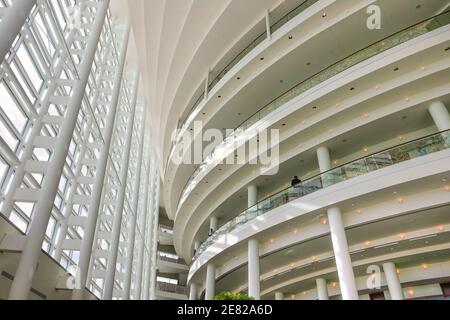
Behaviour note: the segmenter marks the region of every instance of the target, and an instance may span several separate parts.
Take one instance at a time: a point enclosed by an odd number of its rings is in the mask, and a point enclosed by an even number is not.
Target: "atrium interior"
[[[450,0],[4,0],[0,0],[0,300],[214,300],[231,293],[251,300],[450,300]]]

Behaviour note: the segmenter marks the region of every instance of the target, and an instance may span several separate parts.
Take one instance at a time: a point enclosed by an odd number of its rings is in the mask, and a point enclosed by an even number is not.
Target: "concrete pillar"
[[[329,300],[327,285],[327,283],[325,279],[321,278],[317,279],[316,280],[316,284],[317,288],[318,298],[320,300]]]
[[[431,115],[435,124],[439,131],[443,131],[448,130],[450,129],[450,115],[444,103],[440,101],[436,101],[431,104],[429,108],[429,112]]]
[[[104,143],[101,147],[97,162],[95,180],[93,185],[93,189],[89,206],[88,214],[80,251],[79,264],[79,276],[84,287],[88,280],[87,276],[89,271],[89,267],[92,249],[94,241],[98,215],[102,198],[102,194],[111,145],[117,111],[118,109],[120,89],[122,82],[123,73],[128,45],[130,30],[130,23],[128,23],[124,36],[123,44],[121,50],[119,58],[119,65],[114,83],[112,100],[111,101],[111,109],[109,110],[104,133]],[[75,289],[72,293],[72,299],[77,300],[81,300],[82,290]]]
[[[327,147],[321,147],[317,149],[317,155],[320,171],[322,173],[331,170],[332,166],[329,150]]]
[[[248,188],[248,208],[250,208],[257,204],[258,200],[258,193],[257,186],[253,185],[249,185]]]
[[[21,29],[22,28],[31,12],[32,8],[36,5],[37,0],[14,0],[10,6],[6,9],[6,13],[2,18],[0,22],[0,64],[2,64],[7,54],[11,48],[14,41],[19,34]]]
[[[399,279],[397,272],[396,267],[394,263],[389,262],[383,264],[383,268],[386,279],[388,286],[390,295],[392,300],[402,300],[404,299],[403,292]]]
[[[215,296],[215,266],[211,264],[208,264],[207,267],[206,277],[205,286],[205,300],[213,300]]]
[[[258,240],[254,239],[250,239],[248,243],[248,294],[256,300],[260,300],[260,271],[259,250],[259,245]]]
[[[198,287],[196,283],[192,283],[190,286],[190,289],[189,300],[196,300],[198,299],[197,295],[198,289]]]
[[[79,79],[73,89],[72,96],[67,107],[67,110],[57,138],[54,151],[48,165],[49,169],[45,175],[42,183],[42,187],[35,208],[34,217],[30,225],[27,237],[9,294],[9,299],[23,300],[28,299],[34,274],[35,273],[46,231],[51,214],[59,183],[63,170],[79,112],[82,102],[97,47],[109,4],[109,0],[104,0],[99,6],[91,33],[78,71],[79,75]]]
[[[341,292],[343,300],[358,300],[359,298],[349,252],[341,211],[338,207],[332,207],[327,210],[332,242],[341,289]]]
[[[214,216],[213,215],[210,219],[210,232],[212,229],[212,233],[213,232],[217,231],[218,227],[218,218]]]
[[[275,300],[284,300],[284,294],[281,292],[275,292]]]

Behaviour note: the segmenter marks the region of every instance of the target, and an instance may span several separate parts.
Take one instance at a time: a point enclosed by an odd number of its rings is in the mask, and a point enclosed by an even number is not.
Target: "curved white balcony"
[[[323,203],[317,200],[323,192],[327,193],[334,192],[335,201],[339,201],[337,186],[351,187],[351,197],[363,192],[367,193],[381,188],[385,188],[387,183],[396,184],[409,179],[414,179],[413,175],[418,174],[425,177],[441,172],[450,156],[449,150],[450,132],[445,131],[421,139],[409,142],[370,156],[362,158],[307,180],[302,185],[285,190],[262,201],[255,206],[247,210],[222,227],[205,242],[199,248],[190,272],[190,277],[211,259],[226,249],[246,239],[250,236],[263,231],[297,215],[331,205],[328,203]],[[290,208],[296,211],[284,209],[282,215],[274,217],[275,212],[281,212],[282,208]],[[367,188],[357,188],[364,183],[368,184]],[[348,195],[347,191],[338,191],[343,194]],[[241,231],[245,229],[245,238]],[[413,169],[414,173],[408,171]]]
[[[428,19],[396,33],[363,49],[332,65],[324,69],[320,72],[304,81],[274,100],[248,119],[212,151],[212,152],[194,172],[189,179],[184,187],[178,203],[177,214],[190,193],[197,185],[217,164],[222,163],[224,158],[236,149],[236,141],[244,142],[253,136],[255,131],[267,125],[267,119],[272,116],[274,112],[288,105],[291,101],[303,98],[310,90],[327,81],[332,81],[342,73],[352,68],[356,68],[359,64],[371,59],[380,54],[394,48],[442,27],[448,26],[450,19],[450,13],[447,11],[438,16]]]

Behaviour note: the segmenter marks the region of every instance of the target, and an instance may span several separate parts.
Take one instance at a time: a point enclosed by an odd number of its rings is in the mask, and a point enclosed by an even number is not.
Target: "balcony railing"
[[[158,281],[157,283],[157,287],[159,291],[172,293],[184,295],[188,295],[188,289],[187,287],[169,283],[161,282]]]
[[[200,165],[195,170],[188,180],[182,192],[179,203],[178,208],[180,208],[190,192],[201,179],[201,174],[207,171],[210,164],[221,161],[225,150],[233,147],[236,141],[240,141],[239,137],[243,136],[244,132],[252,126],[263,119],[276,110],[301,94],[305,92],[344,71],[368,59],[408,41],[439,28],[448,25],[450,21],[450,10],[443,13],[404,29],[359,51],[337,62],[302,82],[275,99],[245,121],[222,141]]]
[[[159,260],[174,263],[181,264],[185,264],[185,261],[181,258],[177,257],[173,257],[165,255],[164,255],[160,253],[159,256]]]
[[[229,71],[266,39],[267,32],[265,31],[252,41],[249,45],[230,61],[230,62],[208,85],[208,92],[210,92]],[[281,18],[271,26],[271,32],[272,34],[288,22],[310,7],[320,0],[306,0],[300,4]],[[191,108],[184,121],[180,121],[178,125],[178,129],[186,129],[196,116],[195,112],[205,97],[205,92],[203,91]],[[167,163],[168,164],[173,154],[176,143],[177,145],[181,140],[182,136],[181,131],[172,142]]]
[[[343,165],[326,172],[313,177],[294,187],[290,187],[267,198],[242,213],[221,227],[204,242],[200,245],[193,259],[197,259],[207,248],[217,241],[220,236],[224,235],[262,215],[276,208],[284,205],[292,201],[338,183],[403,162],[448,149],[450,142],[450,130],[439,133],[406,143]]]

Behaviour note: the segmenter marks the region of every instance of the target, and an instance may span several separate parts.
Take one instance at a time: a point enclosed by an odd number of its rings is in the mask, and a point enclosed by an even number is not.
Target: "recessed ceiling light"
[[[220,94],[218,97],[219,99],[223,97],[221,96]]]
[[[323,11],[322,16],[324,19],[327,15],[327,13],[325,12],[324,13]]]
[[[402,116],[402,120],[406,120],[408,118],[405,114],[405,116]]]
[[[450,51],[450,47],[446,47],[445,50],[446,51]]]
[[[284,83],[284,80],[280,80],[280,83]]]
[[[242,78],[238,77],[237,76],[237,80],[240,80]]]
[[[394,68],[394,71],[399,71],[399,67],[395,67],[397,68]]]
[[[421,7],[421,4],[417,4],[415,8],[418,9],[422,8]]]
[[[293,36],[291,34],[288,38],[290,39],[288,40],[292,40],[293,38]]]
[[[309,66],[312,64],[309,62],[307,62],[306,65]]]
[[[282,126],[286,126],[285,122],[284,124],[283,122]]]
[[[354,91],[355,89],[356,88],[352,87],[351,86],[350,91]]]
[[[317,106],[313,106],[312,109],[316,110],[317,108]]]
[[[343,139],[342,142],[342,143],[346,143],[347,141],[347,139]]]
[[[266,58],[263,57],[261,57],[260,60],[262,61]]]

